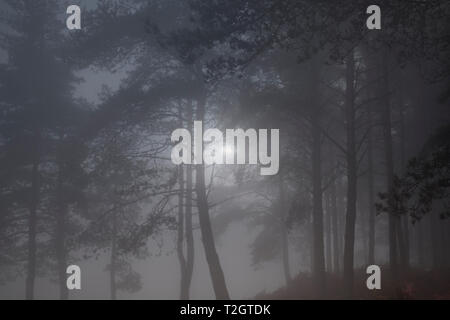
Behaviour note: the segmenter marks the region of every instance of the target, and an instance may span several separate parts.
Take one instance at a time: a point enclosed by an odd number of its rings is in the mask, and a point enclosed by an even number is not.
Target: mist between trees
[[[56,298],[89,296],[89,283],[82,277],[82,292],[68,292],[66,266],[80,263],[83,275],[98,267],[105,278],[92,280],[96,287],[105,288],[103,298],[149,298],[142,292],[155,287],[153,298],[167,285],[170,298],[242,298],[244,286],[246,298],[448,298],[450,294],[449,151],[449,3],[445,1],[377,1],[382,13],[382,30],[366,29],[366,1],[354,0],[341,7],[326,1],[272,0],[228,1],[178,0],[151,0],[93,1],[82,9],[82,29],[68,31],[61,16],[66,10],[60,1],[0,0],[0,8],[0,109],[0,297],[7,297],[11,287],[25,299],[45,297],[49,290],[35,284],[43,279],[57,285]],[[180,127],[192,132],[194,121],[201,121],[205,129],[279,129],[279,169],[277,175],[261,175],[259,164],[216,165],[171,163],[172,132]],[[365,286],[365,266],[374,264],[382,266],[382,290],[370,293]],[[259,272],[274,281],[274,293],[260,292],[265,288],[250,278]],[[165,262],[157,269],[150,267],[162,258]],[[223,249],[227,243],[237,244],[233,248]]]

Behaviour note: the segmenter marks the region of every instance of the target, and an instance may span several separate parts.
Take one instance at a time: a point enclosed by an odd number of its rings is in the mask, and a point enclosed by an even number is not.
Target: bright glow
[[[231,155],[235,153],[234,146],[226,144],[225,143],[224,150],[224,155]]]

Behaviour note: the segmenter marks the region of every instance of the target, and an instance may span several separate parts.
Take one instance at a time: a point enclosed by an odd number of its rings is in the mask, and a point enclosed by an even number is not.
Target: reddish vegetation
[[[367,276],[363,270],[355,270],[355,274],[354,299],[441,299],[450,300],[450,269],[434,271],[411,270],[409,273],[403,273],[402,279],[393,282],[387,274],[389,272],[383,272],[381,280],[382,283],[381,290],[367,290],[366,283]],[[302,273],[292,280],[291,284],[287,286],[270,293],[261,293],[256,296],[256,299],[284,299],[288,300],[305,299],[314,299],[319,297],[314,292],[314,287],[311,275]],[[324,299],[343,299],[345,296],[342,288],[341,277],[334,274],[327,277],[327,295]],[[388,268],[382,268],[383,271]]]

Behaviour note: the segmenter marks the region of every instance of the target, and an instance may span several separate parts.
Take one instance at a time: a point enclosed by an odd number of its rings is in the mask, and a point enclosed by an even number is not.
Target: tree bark
[[[67,266],[66,243],[66,236],[65,238],[66,230],[66,220],[67,208],[65,205],[63,197],[63,179],[61,169],[58,174],[57,201],[57,212],[56,239],[56,249],[57,261],[59,289],[60,300],[68,300],[69,296],[69,293],[66,282],[67,278],[66,271]]]
[[[403,267],[405,271],[409,269],[410,261],[410,256],[409,223],[409,215],[404,215],[401,219],[403,231],[403,237],[404,241],[403,246],[404,246],[403,261]],[[400,124],[401,126],[400,131],[401,139],[400,143],[401,143],[400,149],[401,155],[401,167],[403,172],[406,165],[406,127],[403,107],[403,89],[400,95],[401,95],[400,106],[401,110],[400,111]]]
[[[199,220],[202,237],[202,242],[204,247],[206,259],[208,264],[216,299],[221,300],[229,299],[229,295],[220,261],[217,253],[209,215],[209,207],[207,201],[205,182],[205,169],[204,164],[196,164],[196,183],[197,205],[199,213]],[[197,111],[197,121],[203,121],[204,119],[206,102],[204,97],[198,100]]]
[[[312,179],[312,202],[313,206],[312,215],[312,272],[316,288],[316,292],[319,297],[324,297],[326,290],[325,258],[324,247],[323,199],[322,180],[322,143],[321,112],[321,108],[317,101],[320,69],[318,58],[312,60],[311,77],[311,88],[310,92],[311,108],[310,116],[311,132],[312,141],[311,142],[311,157]]]
[[[424,235],[423,237],[424,231],[424,219],[422,219],[416,223],[417,235],[417,257],[418,267],[421,268],[425,268],[425,256],[424,239]]]
[[[340,258],[339,233],[338,218],[337,197],[336,190],[336,180],[334,180],[331,185],[330,195],[331,199],[331,207],[333,238],[333,269],[335,273],[340,273],[340,266],[339,262]]]
[[[290,284],[291,278],[290,271],[289,250],[288,231],[286,225],[286,216],[287,216],[285,203],[286,201],[285,193],[282,175],[280,173],[279,180],[279,203],[280,215],[279,217],[281,233],[282,257],[283,269],[286,285]]]
[[[326,288],[325,271],[324,242],[323,210],[322,197],[322,186],[321,141],[322,137],[319,119],[319,112],[317,105],[312,114],[312,158],[313,200],[313,274],[317,288],[317,292],[319,296],[324,296]]]
[[[382,102],[382,112],[381,117],[383,125],[383,133],[385,153],[386,176],[387,180],[387,189],[389,196],[392,194],[394,179],[393,151],[391,115],[391,110],[389,94],[388,55],[386,49],[382,58],[382,65],[383,75],[381,80],[382,88],[381,96],[383,97]],[[388,213],[389,245],[389,261],[392,278],[396,279],[398,275],[397,269],[398,269],[397,255],[398,255],[396,242],[397,238],[396,236],[397,232],[397,220],[393,213]]]
[[[369,243],[368,234],[368,221],[369,215],[367,211],[363,209],[363,204],[364,204],[361,198],[357,198],[356,205],[357,216],[356,220],[360,219],[359,226],[359,230],[362,247],[362,257],[365,265],[368,263],[368,241]],[[356,233],[355,237],[357,238],[358,231],[356,231]],[[357,190],[358,188],[358,181],[357,183]]]
[[[346,122],[347,142],[346,146],[347,178],[347,203],[344,248],[344,276],[345,290],[347,297],[351,298],[353,294],[354,258],[355,231],[356,219],[357,184],[357,168],[356,149],[355,126],[354,83],[355,79],[355,71],[353,50],[346,60],[346,90],[345,94],[346,100],[345,104]]]
[[[31,197],[29,210],[28,229],[28,259],[26,283],[26,300],[34,300],[34,288],[36,273],[36,247],[37,211],[39,200],[39,140],[40,142],[39,132],[35,133],[36,140],[34,148],[35,150],[33,157],[31,180]]]
[[[331,203],[330,194],[326,193],[325,195],[326,211],[325,219],[326,239],[326,268],[327,272],[331,273],[333,271],[332,268],[332,236],[331,215],[332,217],[331,208]]]
[[[178,175],[179,185],[180,191],[178,197],[178,209],[177,248],[177,254],[180,265],[180,299],[182,300],[187,299],[186,294],[189,291],[186,287],[187,283],[186,274],[186,260],[184,254],[184,176],[183,178],[184,172],[183,167],[181,164],[178,169]]]
[[[185,230],[187,251],[186,256],[186,292],[182,293],[185,299],[189,299],[189,292],[192,278],[194,262],[194,240],[193,236],[192,213],[192,209],[193,205],[192,201],[193,189],[192,185],[193,165],[186,165],[186,197],[185,220]],[[188,128],[189,132],[192,132],[193,108],[192,101],[188,110],[188,122],[189,120]]]
[[[372,117],[371,110],[369,110],[368,115],[368,123],[369,127],[368,140],[368,193],[369,231],[368,256],[368,261],[369,265],[373,265],[375,262],[375,217],[374,194],[374,172],[373,137],[373,133],[371,128],[372,124]]]
[[[116,269],[117,241],[117,214],[116,210],[113,211],[112,222],[111,247],[110,266],[110,296],[111,300],[115,300],[117,299],[116,276]]]
[[[345,194],[346,190],[346,184],[344,184],[343,179],[337,179],[337,193],[338,213],[338,217],[339,239],[339,247],[340,253],[339,257],[340,263],[343,269],[343,257],[345,233],[345,222],[346,216],[345,212],[346,204]]]
[[[367,110],[367,167],[368,165],[367,172],[368,210],[368,253],[367,260],[369,265],[373,265],[375,262],[375,224],[376,220],[375,203],[375,193],[374,150],[374,126],[375,122],[373,116],[375,103],[369,103]],[[373,81],[379,77],[380,69],[376,59],[373,56],[369,47],[364,44],[362,47],[364,59],[368,65],[367,75],[368,73],[368,81]],[[374,89],[370,91],[373,99],[380,93],[378,87],[374,85]],[[373,39],[369,40],[373,42]]]

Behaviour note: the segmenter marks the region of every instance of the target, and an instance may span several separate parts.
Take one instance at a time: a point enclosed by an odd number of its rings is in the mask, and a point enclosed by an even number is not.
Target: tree
[[[444,200],[448,197],[449,185],[448,169],[450,150],[448,145],[449,129],[448,125],[439,129],[428,141],[422,150],[420,155],[409,160],[404,175],[400,177],[394,176],[393,194],[383,193],[378,194],[381,202],[377,203],[377,210],[379,213],[384,212],[392,212],[395,216],[408,215],[412,218],[412,222],[415,223],[433,210],[437,210],[441,219],[449,218],[450,214],[448,203]]]
[[[134,258],[145,258],[148,254],[146,247],[149,238],[158,236],[165,227],[173,228],[174,218],[170,216],[170,209],[168,205],[170,197],[177,194],[177,190],[172,190],[175,180],[172,174],[166,170],[158,171],[148,166],[144,160],[136,156],[136,151],[140,146],[135,144],[138,140],[128,132],[120,130],[109,129],[102,132],[91,144],[92,152],[90,156],[90,163],[92,170],[89,174],[90,182],[89,186],[88,215],[90,222],[78,236],[76,240],[93,249],[88,254],[97,256],[100,250],[108,252],[110,261],[107,267],[110,275],[110,299],[117,299],[117,290],[137,292],[141,287],[139,274],[132,270],[130,260]],[[153,202],[153,209],[148,214],[143,209],[143,205],[149,206]],[[167,183],[157,183],[158,179],[162,180],[163,176],[167,176]]]
[[[38,267],[39,237],[41,232],[49,227],[40,218],[43,206],[47,206],[49,197],[47,192],[54,168],[63,164],[55,162],[55,152],[63,143],[60,138],[69,132],[71,128],[61,129],[72,126],[71,119],[76,113],[70,100],[72,87],[75,79],[70,68],[62,60],[59,44],[62,39],[58,29],[57,15],[59,4],[53,1],[42,3],[23,1],[6,1],[7,9],[13,18],[6,22],[11,31],[5,34],[5,48],[8,53],[8,67],[2,75],[2,103],[4,107],[2,117],[2,139],[4,143],[5,152],[2,159],[6,170],[12,170],[10,180],[12,190],[21,194],[13,210],[20,215],[24,207],[28,208],[27,227],[27,262],[26,299],[34,299],[34,284]],[[60,206],[55,217],[62,214]],[[63,250],[59,247],[59,256]],[[21,176],[20,181],[14,179]],[[60,229],[57,233],[62,234]]]

